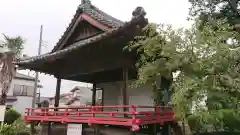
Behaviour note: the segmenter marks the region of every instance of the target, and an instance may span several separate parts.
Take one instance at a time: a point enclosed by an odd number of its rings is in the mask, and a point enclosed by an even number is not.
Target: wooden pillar
[[[92,96],[92,106],[95,106],[96,104],[96,94],[97,88],[96,87],[96,83],[93,83]]]
[[[100,130],[100,129],[99,125],[95,125],[94,128],[94,134],[97,135],[101,135]]]
[[[92,95],[92,106],[95,106],[96,104],[96,93],[97,89],[95,81],[93,84]],[[100,127],[97,125],[96,125],[92,128],[94,128],[94,134],[96,135],[100,135]],[[95,115],[94,114],[94,116],[95,116]]]
[[[59,107],[60,94],[61,80],[60,78],[57,78],[56,91],[55,96],[55,100],[54,107]]]
[[[104,102],[105,94],[104,88],[102,88],[102,98],[101,96],[102,102],[102,106],[106,105],[105,104]]]
[[[127,94],[127,89],[128,85],[127,87],[128,83],[127,84],[128,80],[128,69],[127,68],[123,68],[123,81],[122,96],[122,103],[124,106],[128,105],[128,99],[129,101]],[[128,111],[128,108],[123,108],[123,111],[126,112]]]
[[[30,135],[34,135],[35,134],[35,130],[34,125],[35,123],[32,122],[30,126]]]
[[[51,122],[48,122],[48,129],[47,133],[48,131],[47,135],[51,135],[52,125],[51,127]]]
[[[156,130],[157,125],[155,124],[149,124],[148,127],[148,134],[151,135],[157,135],[157,128]]]

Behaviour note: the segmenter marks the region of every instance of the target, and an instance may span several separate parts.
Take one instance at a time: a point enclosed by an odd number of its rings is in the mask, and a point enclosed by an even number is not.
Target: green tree
[[[239,131],[239,128],[233,125],[239,125],[239,120],[235,116],[239,116],[238,110],[235,109],[239,106],[239,92],[231,89],[239,84],[236,82],[239,75],[238,68],[238,61],[233,60],[228,58],[228,61],[232,66],[230,71],[235,71],[231,73],[229,71],[226,76],[223,78],[219,81],[220,89],[227,91],[232,91],[227,93],[228,95],[224,93],[220,93],[217,91],[214,93],[208,93],[208,97],[206,101],[209,115],[213,113],[218,115],[210,115],[213,117],[207,117],[210,119],[214,119],[218,121],[218,123],[215,123],[215,130],[224,130],[228,131],[228,130],[232,131],[236,130]],[[235,30],[239,32],[239,27],[235,24],[240,24],[240,4],[239,0],[204,0],[200,1],[196,0],[188,0],[192,5],[190,12],[191,17],[200,18],[201,20],[200,26],[197,28],[200,30],[208,23],[212,21],[224,19],[226,24],[230,24],[232,27],[225,30],[226,31],[231,31]],[[230,46],[237,49],[239,45],[239,39],[240,39],[237,35],[236,37],[232,37],[232,39],[235,43],[236,46]],[[218,27],[211,27],[212,31],[216,31],[214,30]],[[228,40],[223,40],[224,44]],[[227,111],[229,115],[224,115]],[[235,54],[236,60],[238,54]],[[234,117],[235,118],[230,120],[228,119]],[[208,122],[212,120],[210,120],[204,120]],[[236,124],[230,124],[234,122]],[[202,112],[205,113],[207,112]]]
[[[235,110],[239,107],[239,103],[240,95],[239,97],[240,77],[239,70],[240,48],[236,48],[238,42],[235,40],[238,35],[238,33],[228,30],[233,28],[224,20],[215,20],[206,22],[200,31],[199,26],[202,22],[197,19],[191,29],[174,29],[169,25],[163,25],[149,24],[143,31],[145,35],[136,37],[130,44],[128,48],[131,50],[136,50],[139,56],[139,58],[136,64],[138,71],[138,78],[135,84],[139,84],[152,83],[155,93],[154,97],[156,104],[162,103],[163,95],[159,86],[157,86],[159,78],[164,78],[171,81],[174,73],[178,72],[178,76],[174,78],[171,84],[171,90],[173,93],[172,98],[172,102],[175,108],[176,119],[181,120],[187,123],[187,117],[195,113],[207,111],[206,106],[200,103],[206,98],[213,101],[207,100],[207,106],[211,111],[228,107]],[[215,100],[211,97],[219,98]],[[228,99],[228,105],[226,99]]]
[[[1,93],[0,104],[3,105],[5,104],[7,96],[7,93],[11,83],[13,75],[15,74],[15,67],[13,63],[16,57],[20,57],[24,46],[25,40],[21,37],[20,36],[14,37],[13,38],[5,35],[3,34],[4,35],[4,39],[1,43],[0,54],[0,81]]]
[[[192,5],[190,9],[190,16],[195,17],[199,17],[200,14],[202,20],[206,21],[209,20],[209,17],[213,17],[219,19],[227,19],[228,21],[228,23],[233,24],[240,23],[239,21],[240,13],[240,4],[239,0],[188,0],[191,4]]]
[[[16,56],[19,57],[22,55],[22,52],[24,48],[25,40],[24,41],[23,37],[19,36],[14,37],[10,37],[4,34],[3,33],[4,39],[2,42],[2,46],[4,46],[11,50],[12,51],[13,51]]]

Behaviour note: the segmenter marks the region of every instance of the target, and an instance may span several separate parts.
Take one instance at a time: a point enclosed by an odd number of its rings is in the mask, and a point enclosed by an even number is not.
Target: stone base
[[[99,127],[100,129],[100,135],[132,135],[134,134],[132,132],[127,129],[123,129],[111,127],[104,127],[103,126]],[[67,124],[52,124],[51,134],[50,135],[67,135]],[[93,128],[87,127],[88,128],[84,128],[83,131],[82,135],[95,135],[94,130]],[[47,124],[42,124],[41,132],[42,134],[40,135],[48,135],[47,132],[48,134],[48,124],[46,123]],[[144,134],[137,133],[135,134],[133,135],[146,135]]]

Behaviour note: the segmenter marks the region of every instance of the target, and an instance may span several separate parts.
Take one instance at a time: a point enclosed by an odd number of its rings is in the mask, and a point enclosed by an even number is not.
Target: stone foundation
[[[116,128],[112,127],[102,127],[104,126],[100,127],[100,135],[132,135],[132,132],[131,132],[127,129]],[[52,126],[51,135],[67,135],[67,125],[65,124],[52,124]],[[94,129],[89,127],[85,127],[84,129],[83,127],[83,131],[82,135],[95,135],[94,130]],[[45,124],[41,126],[43,127],[42,128],[41,130],[42,134],[40,135],[49,135],[47,134],[48,132],[48,126],[49,125]],[[136,133],[138,134],[134,134],[137,135],[146,135],[144,134]]]

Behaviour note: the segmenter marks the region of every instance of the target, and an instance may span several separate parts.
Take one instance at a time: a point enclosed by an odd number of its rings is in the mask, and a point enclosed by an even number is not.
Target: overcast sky
[[[81,0],[0,0],[0,20],[1,18],[0,27],[0,33],[4,33],[10,36],[15,36],[19,35],[23,37],[27,40],[24,51],[24,55],[25,54],[32,56],[36,55],[38,47],[40,25],[43,24],[43,40],[46,45],[43,49],[42,53],[50,52],[67,27],[71,20],[78,6],[81,2]],[[92,4],[111,15],[123,21],[129,21],[132,16],[132,11],[138,6],[142,6],[147,13],[147,17],[150,22],[161,23],[166,23],[171,24],[176,27],[188,27],[189,23],[185,20],[188,15],[188,11],[189,5],[188,0],[91,0]],[[40,79],[42,86],[41,92],[43,96],[53,96],[55,92],[56,80],[53,76],[45,75],[40,74]],[[91,85],[83,84],[85,83],[74,82],[63,80],[61,88],[61,93],[65,93],[77,85],[90,87]],[[1,35],[0,39],[2,39]]]

